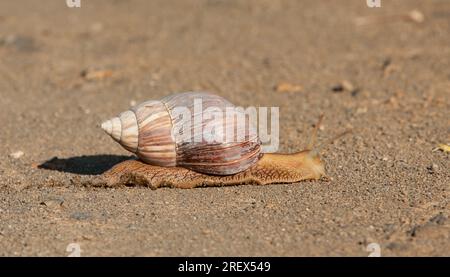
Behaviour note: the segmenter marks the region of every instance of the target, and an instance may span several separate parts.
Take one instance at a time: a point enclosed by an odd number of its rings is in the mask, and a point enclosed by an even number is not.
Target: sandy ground
[[[64,0],[3,0],[0,4],[0,256],[65,256],[68,243],[79,243],[83,256],[154,256],[203,255],[238,256],[367,256],[366,245],[378,242],[383,256],[450,255],[449,153],[433,150],[438,144],[450,142],[450,1],[440,0],[415,1],[409,0],[382,1],[382,8],[368,8],[364,0],[338,1],[255,0],[251,1],[207,0],[189,1],[105,0],[83,1],[80,9],[67,8]],[[130,155],[98,128],[101,121],[129,108],[130,104],[187,90],[206,90],[214,92],[241,106],[280,106],[280,152],[293,152],[305,147],[312,126],[322,111],[327,115],[319,139],[323,140],[351,127],[355,132],[331,147],[323,156],[330,180],[266,186],[238,186],[184,190],[168,188],[153,190],[144,187],[96,188],[82,184]],[[296,92],[277,92],[274,87],[283,82],[302,87]],[[413,21],[407,14],[415,8],[425,17],[422,23],[418,13]],[[336,86],[345,80],[353,85],[338,92]],[[18,151],[25,153],[19,159],[9,155]],[[38,166],[46,162],[52,164],[45,169]]]

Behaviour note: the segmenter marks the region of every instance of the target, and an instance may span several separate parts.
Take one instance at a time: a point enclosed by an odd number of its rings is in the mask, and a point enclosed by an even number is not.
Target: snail
[[[138,159],[127,160],[118,164],[103,174],[96,184],[108,186],[121,185],[143,185],[153,188],[164,187],[192,188],[202,186],[216,186],[233,185],[249,183],[256,184],[289,183],[326,177],[323,163],[319,157],[320,147],[314,148],[318,129],[324,116],[321,116],[314,129],[307,149],[294,154],[262,153],[261,144],[254,126],[247,121],[238,121],[235,116],[246,116],[242,110],[230,115],[226,112],[225,119],[213,116],[215,109],[207,110],[211,107],[224,109],[235,106],[220,96],[207,93],[186,92],[169,96],[157,101],[146,101],[101,124],[101,128],[125,149],[136,154]],[[215,140],[205,136],[204,132],[195,132],[208,126],[223,140]],[[231,124],[236,131],[231,137],[223,134],[227,124]],[[196,100],[201,100],[201,108],[196,106]],[[240,139],[236,138],[241,133]]]

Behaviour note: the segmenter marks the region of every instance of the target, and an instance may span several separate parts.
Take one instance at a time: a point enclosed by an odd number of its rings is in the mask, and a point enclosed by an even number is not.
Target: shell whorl
[[[139,133],[138,136],[138,150],[136,153],[139,158],[145,162],[150,164],[162,166],[176,166],[176,145],[172,135],[172,121],[169,112],[164,104],[160,101],[147,101],[131,109],[136,116]]]
[[[171,135],[172,125],[171,119],[167,110],[163,103],[159,101],[147,101],[129,110],[122,113],[118,116],[106,121],[101,125],[102,129],[116,141],[129,151],[135,153],[142,161],[152,164],[162,166],[176,166],[176,158],[175,143]]]
[[[118,116],[106,121],[101,124],[101,128],[116,141],[120,143],[124,148],[131,152],[135,153],[138,149],[138,137],[139,133],[137,121],[135,114],[131,111],[125,111]]]

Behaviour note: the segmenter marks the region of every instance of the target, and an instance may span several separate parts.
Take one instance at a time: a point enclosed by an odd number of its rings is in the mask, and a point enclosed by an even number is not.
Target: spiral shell
[[[235,107],[230,102],[221,97],[209,93],[187,92],[169,96],[157,101],[147,101],[136,106],[105,122],[101,125],[102,129],[127,150],[134,153],[143,161],[148,164],[168,167],[179,166],[203,173],[217,175],[228,175],[237,173],[245,170],[257,162],[261,156],[261,145],[255,127],[249,122],[237,121],[235,116],[246,116],[244,111],[235,110],[235,114],[224,113],[222,117],[214,116],[214,108],[224,111],[230,107]],[[210,140],[204,136],[204,132],[196,132],[206,127],[216,130],[226,130],[230,123],[234,129],[234,136],[223,136],[224,140],[219,142]],[[186,120],[181,120],[177,110],[180,106],[190,112],[190,124],[185,127]],[[202,109],[200,110],[194,104],[196,99],[201,99]],[[241,139],[236,138],[239,131],[244,131],[245,136]],[[208,113],[208,108],[213,108]]]

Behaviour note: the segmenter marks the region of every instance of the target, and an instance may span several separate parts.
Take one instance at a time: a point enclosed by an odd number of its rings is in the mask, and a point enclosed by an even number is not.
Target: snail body
[[[231,175],[244,171],[257,162],[261,157],[261,145],[255,127],[236,120],[235,114],[228,114],[217,116],[217,110],[222,111],[235,106],[220,96],[207,93],[195,92],[187,92],[172,95],[156,101],[147,101],[134,107],[107,121],[102,124],[102,129],[127,150],[136,154],[142,162],[152,165],[166,167],[183,167],[197,172],[215,175]],[[221,140],[216,140],[204,136],[203,128],[207,128],[219,134]],[[223,136],[228,124],[234,124],[235,132],[233,136]],[[244,111],[235,111],[238,116],[245,116]],[[237,138],[240,131],[245,134],[241,139]],[[196,99],[201,101],[196,103]]]
[[[190,114],[195,122],[195,115],[199,113],[207,114],[202,110],[197,112],[192,104],[195,98],[203,99],[203,105],[223,108],[233,106],[229,101],[211,94],[190,92],[170,96],[158,101],[147,101],[102,124],[102,129],[126,149],[136,154],[139,159],[130,159],[116,165],[101,175],[93,184],[100,186],[143,185],[154,189],[160,187],[192,188],[202,186],[219,186],[245,184],[256,184],[261,185],[277,183],[293,183],[305,180],[314,180],[326,177],[324,165],[319,156],[320,149],[325,145],[315,146],[317,135],[323,116],[321,116],[312,133],[309,144],[305,150],[290,154],[269,153],[261,154],[261,144],[254,128],[237,124],[237,129],[247,128],[243,140],[236,140],[236,136],[221,142],[211,142],[200,135],[195,135],[195,127],[209,125],[218,126],[224,122],[208,115],[186,129],[181,128],[176,105],[187,107],[188,111],[194,111],[194,115]],[[184,130],[183,135],[194,136],[188,141],[184,141],[178,130]],[[338,138],[351,131],[347,130],[329,141],[331,143]],[[234,118],[227,118],[226,122],[235,122]]]
[[[150,165],[134,159],[124,161],[116,165],[95,180],[91,185],[104,187],[137,186],[142,186],[154,189],[162,187],[182,188],[185,189],[198,187],[219,186],[227,186],[247,184],[258,185],[265,185],[279,183],[293,183],[305,180],[314,180],[326,177],[324,166],[320,158],[311,151],[306,150],[297,153],[289,154],[281,154],[271,153],[265,154],[257,163],[246,170],[237,174],[224,176],[204,174],[180,167],[163,167]]]

